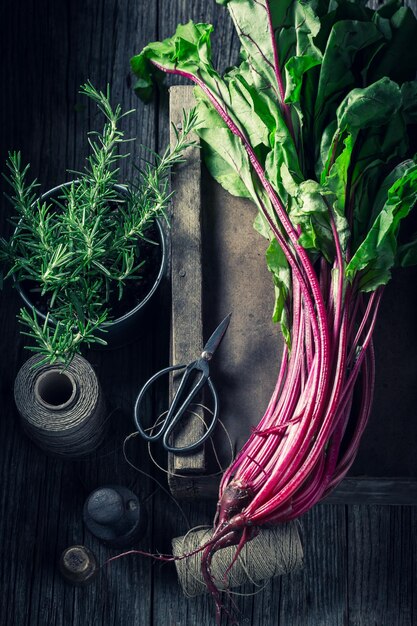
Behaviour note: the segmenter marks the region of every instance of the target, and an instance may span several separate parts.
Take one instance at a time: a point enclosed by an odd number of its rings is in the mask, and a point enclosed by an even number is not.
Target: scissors
[[[136,400],[134,411],[134,418],[137,429],[145,440],[152,442],[162,438],[162,445],[169,452],[176,454],[187,454],[199,448],[211,435],[217,422],[219,402],[217,393],[209,374],[209,362],[222,341],[230,322],[231,314],[229,314],[218,326],[205,345],[199,358],[186,365],[173,365],[158,372],[148,380],[141,390]],[[181,369],[185,370],[165,418],[156,433],[148,434],[141,424],[141,403],[149,387],[160,377],[168,373]],[[212,420],[203,436],[197,441],[186,446],[180,447],[171,446],[169,442],[170,436],[197,394],[207,382],[214,402]],[[186,391],[187,384],[195,373],[200,374],[187,396]]]

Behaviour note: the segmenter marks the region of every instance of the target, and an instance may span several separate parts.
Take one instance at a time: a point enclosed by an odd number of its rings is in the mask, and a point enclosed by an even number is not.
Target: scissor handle
[[[199,359],[187,365],[177,365],[168,367],[158,372],[148,380],[140,392],[137,398],[134,409],[134,418],[137,429],[144,439],[151,442],[155,441],[162,437],[162,442],[165,449],[169,452],[176,454],[186,454],[190,453],[201,446],[213,432],[217,420],[219,403],[217,393],[213,384],[209,376],[209,369],[207,361],[203,359]],[[185,371],[174,397],[172,403],[166,416],[157,432],[150,435],[143,429],[140,419],[140,406],[144,396],[151,385],[160,377],[172,371],[180,370],[184,369]],[[169,443],[169,438],[178,423],[191,404],[194,398],[206,382],[212,394],[214,403],[213,412],[213,417],[208,428],[202,437],[198,441],[186,446],[180,447],[171,446]],[[196,370],[202,373],[199,379],[177,409],[190,376]]]
[[[160,377],[170,372],[182,369],[186,369],[187,365],[183,364],[184,365],[178,365],[170,366],[158,372],[148,380],[141,390],[136,400],[134,410],[134,420],[138,431],[145,440],[150,441],[155,441],[161,437],[166,427],[166,418],[163,422],[156,434],[150,435],[142,428],[140,417],[140,406],[145,395],[150,386]]]
[[[199,440],[186,446],[180,447],[171,446],[169,443],[169,438],[183,414],[191,402],[185,402],[181,408],[175,416],[168,424],[167,428],[163,436],[163,445],[166,450],[177,455],[188,454],[201,447],[204,443],[211,435],[216,425],[218,415],[219,399],[213,383],[209,376],[206,380],[209,388],[213,397],[214,404],[213,409],[213,417],[206,431]]]

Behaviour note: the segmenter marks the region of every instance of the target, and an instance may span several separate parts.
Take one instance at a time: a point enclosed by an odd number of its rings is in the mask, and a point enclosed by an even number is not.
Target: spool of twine
[[[291,572],[302,567],[303,563],[303,550],[297,522],[289,522],[275,527],[262,529],[257,536],[245,544],[238,557],[227,576],[227,584],[225,584],[224,576],[236,553],[236,546],[223,548],[214,554],[211,566],[211,572],[219,589],[234,588],[247,583],[253,583],[257,585],[262,581]],[[179,581],[185,595],[189,597],[200,595],[207,591],[201,572],[202,551],[187,558],[175,562]],[[183,537],[179,537],[172,540],[173,554],[179,556],[194,550],[208,541],[212,535],[212,530],[206,530],[192,531]]]
[[[99,383],[93,368],[84,358],[76,355],[67,367],[59,365],[35,365],[42,357],[35,355],[23,364],[15,380],[14,392],[15,400],[25,432],[43,450],[57,457],[70,458],[86,455],[98,447],[104,437],[106,416],[105,404]]]

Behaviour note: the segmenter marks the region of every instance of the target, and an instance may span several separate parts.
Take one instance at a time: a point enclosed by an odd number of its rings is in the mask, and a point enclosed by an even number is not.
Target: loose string
[[[153,476],[147,472],[141,469],[134,463],[130,459],[127,452],[127,444],[140,434],[136,431],[128,435],[124,440],[122,448],[124,458],[126,462],[131,468],[152,481],[172,500],[184,519],[189,530],[188,532],[192,531],[191,525],[183,509],[177,500],[164,485]],[[153,554],[139,550],[129,550],[107,560],[102,566],[109,564],[113,561],[132,554],[136,554],[153,558],[164,561],[175,561],[187,558],[190,554],[177,556],[169,555]],[[150,456],[155,466],[168,475],[170,472],[157,463],[150,449],[150,442],[148,445]],[[231,438],[226,428],[222,422],[218,420],[228,439],[232,456],[233,454],[233,446]],[[158,426],[166,414],[164,411],[157,419],[154,425],[148,428],[146,432],[150,432]],[[209,476],[216,476],[223,472],[218,456],[215,454],[220,470],[220,471]],[[192,406],[198,406],[210,412],[210,409],[200,404],[195,404]],[[196,548],[197,553],[202,550],[205,546],[200,546]],[[193,413],[198,419],[203,419],[199,414]],[[187,476],[180,476],[178,477],[188,478]],[[151,493],[148,498],[153,497]]]
[[[177,500],[168,489],[163,486],[161,482],[157,480],[154,476],[136,466],[129,458],[126,449],[128,442],[137,437],[139,433],[134,431],[125,438],[122,446],[123,456],[127,464],[133,469],[142,475],[148,478],[152,481],[175,503],[186,523],[188,528],[190,528],[190,524],[188,519],[182,508]],[[148,442],[148,449],[149,457],[157,468],[169,476],[171,472],[158,463],[155,458],[152,451],[151,442]],[[220,475],[224,470],[221,465],[219,457],[215,448],[214,442],[210,439],[216,461],[219,467],[219,472],[207,475],[209,477],[214,477]],[[231,438],[223,422],[218,420],[225,433],[229,443],[231,452],[231,461],[233,458],[233,446]],[[154,425],[145,430],[151,432],[160,425],[161,421],[168,412],[163,412],[157,419]],[[203,418],[197,413],[193,411],[188,411],[193,415],[205,423]],[[211,413],[210,409],[201,404],[195,404],[192,406],[200,407]],[[189,479],[189,476],[178,474],[174,475],[179,478]],[[146,498],[149,499],[154,494],[151,494]]]
[[[136,466],[128,457],[126,449],[126,446],[129,441],[133,439],[137,436],[139,436],[139,432],[133,432],[127,436],[124,440],[123,445],[123,455],[125,460],[128,465],[142,475],[146,477],[155,483],[174,503],[180,512],[185,521],[188,528],[190,527],[190,523],[184,511],[181,506],[177,500],[164,485],[153,476],[145,471]],[[151,494],[146,498],[148,499],[155,494]]]
[[[207,478],[219,476],[224,472],[226,468],[222,467],[219,456],[214,443],[213,436],[209,438],[209,440],[212,447],[214,457],[219,468],[219,471],[209,474],[203,474]],[[222,428],[227,439],[230,449],[230,459],[227,463],[226,467],[233,461],[234,455],[234,446],[230,435],[224,423],[218,418],[218,423]],[[148,452],[152,461],[157,468],[167,475],[172,475],[172,472],[160,465],[155,458],[152,451],[152,442],[148,442]],[[159,426],[168,412],[167,410],[159,415],[154,424],[146,429],[145,432],[149,432],[152,434],[153,430]],[[207,426],[204,417],[189,408],[188,413],[201,421],[207,430]],[[189,407],[199,407],[213,415],[212,410],[200,403],[194,403]],[[189,480],[189,475],[185,475],[175,472],[175,477]]]

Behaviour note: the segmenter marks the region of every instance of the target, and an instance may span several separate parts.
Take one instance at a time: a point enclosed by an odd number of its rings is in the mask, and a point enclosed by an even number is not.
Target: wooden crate
[[[220,417],[230,434],[235,453],[248,437],[251,427],[258,423],[274,388],[282,349],[282,340],[278,329],[271,321],[273,302],[272,280],[264,262],[265,242],[251,227],[256,212],[252,202],[231,196],[212,179],[202,164],[199,148],[192,148],[186,164],[177,171],[173,179],[175,192],[171,232],[172,250],[171,282],[172,290],[172,361],[187,362],[197,357],[209,335],[228,312],[233,312],[230,327],[211,365],[214,380],[220,396]],[[408,286],[417,282],[417,270],[399,271],[386,291],[375,338],[377,358],[377,382],[373,412],[356,461],[348,476],[329,498],[329,502],[348,503],[417,504],[417,292]],[[216,496],[219,478],[211,476],[217,469],[209,444],[204,449],[190,456],[169,455],[170,489],[176,497],[190,499]],[[170,116],[172,124],[180,123],[183,108],[193,106],[192,87],[171,87],[170,96]],[[178,436],[176,445],[183,445],[201,435],[203,426],[197,419],[189,422]],[[224,467],[230,462],[230,447],[219,427],[213,443]]]

